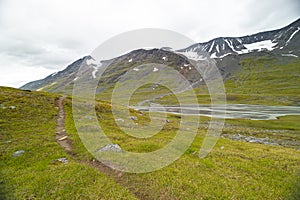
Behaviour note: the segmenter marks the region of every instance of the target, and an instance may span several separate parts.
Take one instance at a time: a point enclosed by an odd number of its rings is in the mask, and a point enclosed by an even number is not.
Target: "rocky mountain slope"
[[[154,49],[148,50],[142,49],[138,49],[127,54],[113,59],[111,63],[100,79],[98,91],[102,91],[120,80],[120,78],[130,70],[139,71],[138,67],[143,64],[151,63],[164,64],[174,68],[180,72],[184,77],[192,83],[195,83],[201,79],[200,75],[196,72],[194,67],[185,56],[160,49]],[[95,78],[99,75],[98,66],[93,64],[93,60],[89,55],[76,61],[63,70],[59,72],[52,74],[41,80],[31,82],[21,87],[21,89],[37,90],[41,90],[53,92],[60,92],[71,93],[73,84],[79,76],[84,79],[87,83]],[[77,73],[81,65],[84,69],[80,75]],[[156,72],[154,68],[152,72]]]
[[[299,35],[300,27],[300,18],[298,20],[283,28],[276,30],[264,32],[259,33],[247,36],[239,37],[222,37],[214,39],[204,43],[198,43],[179,51],[187,54],[193,52],[200,52],[205,51],[209,53],[212,58],[221,58],[231,54],[236,55],[248,53],[252,52],[265,51],[273,51],[284,54],[292,56],[300,56],[300,51],[299,47],[300,43],[300,33]]]

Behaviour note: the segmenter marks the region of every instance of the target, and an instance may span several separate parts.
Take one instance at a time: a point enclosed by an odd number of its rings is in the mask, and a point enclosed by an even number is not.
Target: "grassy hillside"
[[[118,174],[112,173],[108,173],[110,177],[128,189],[134,194],[141,199],[298,199],[300,194],[298,189],[300,185],[300,152],[289,148],[271,146],[220,139],[212,152],[205,159],[199,159],[198,155],[206,130],[200,128],[199,132],[190,148],[185,153],[182,157],[167,167],[161,170],[144,174],[136,174],[124,173]],[[179,119],[173,116],[169,116],[170,123],[159,133],[153,137],[148,139],[138,139],[127,136],[118,128],[113,120],[110,110],[110,106],[106,103],[99,104],[98,114],[102,117],[99,122],[106,135],[115,143],[119,144],[122,149],[135,152],[149,152],[161,148],[169,142],[176,134],[176,125]],[[67,131],[75,147],[74,151],[82,160],[91,159],[91,157],[86,151],[78,137],[76,130],[74,126],[72,116],[71,101],[69,99],[65,101],[65,106],[67,113]],[[139,116],[138,123],[143,123],[148,118],[145,116]],[[280,122],[283,128],[285,122]],[[201,121],[208,120],[207,118]]]
[[[226,76],[226,80],[224,81],[227,98],[228,103],[243,103],[273,105],[299,105],[300,99],[300,78],[300,58],[286,57],[270,53],[263,52],[261,53],[255,53],[234,58],[231,62],[227,63],[227,67],[221,69],[226,72],[230,70],[230,75]],[[127,57],[117,61],[110,66],[100,79],[96,95],[99,99],[109,101],[113,92],[113,87],[116,82],[120,81],[120,77],[126,72],[131,69],[145,63],[146,62],[134,62],[128,63]],[[130,103],[135,104],[144,100],[156,98],[156,102],[164,104],[177,104],[176,99],[173,95],[169,95],[171,91],[167,88],[153,84],[147,84],[136,90]],[[72,76],[68,77],[61,77],[54,82],[40,89],[44,91],[56,92],[68,94],[72,94],[73,85],[76,73],[72,71]],[[198,99],[199,103],[210,103],[210,98],[206,86],[202,85],[200,88],[196,88],[195,91],[198,95]],[[179,63],[183,62],[181,57],[170,58],[168,65],[175,69],[179,68]],[[199,72],[192,71],[185,76],[189,80],[197,80],[201,77],[196,75]],[[188,91],[178,95],[183,97],[186,103],[190,103],[191,93]],[[88,83],[92,72],[88,69],[85,76],[85,82]],[[156,63],[161,63],[162,59],[152,61]],[[232,66],[238,69],[231,70]],[[122,91],[128,93],[133,91]],[[164,96],[163,99],[159,97]]]
[[[129,199],[136,199],[126,188],[122,187],[106,175],[87,165],[79,162],[68,155],[65,152],[58,144],[55,139],[55,132],[57,112],[55,101],[56,95],[36,92],[26,92],[15,89],[0,87],[0,103],[3,105],[0,108],[0,156],[1,160],[0,165],[0,199],[118,199],[122,198]],[[63,157],[69,160],[67,164],[52,162],[55,160]],[[14,157],[13,153],[18,150],[23,150],[26,152],[18,157]],[[15,109],[9,109],[8,106],[15,106]]]
[[[300,199],[300,151],[289,148],[236,141],[221,138],[211,153],[205,159],[199,159],[198,155],[206,130],[205,126],[201,126],[193,143],[181,158],[162,170],[144,174],[133,174],[106,170],[102,171],[89,164],[93,158],[85,149],[78,135],[73,122],[71,98],[66,99],[64,105],[66,113],[66,129],[72,144],[72,156],[66,153],[57,143],[55,139],[57,112],[55,101],[58,95],[39,92],[28,92],[10,88],[0,87],[0,146],[1,154],[0,171],[1,179],[0,183],[1,195],[0,199],[136,199],[273,199]],[[148,139],[139,139],[128,136],[121,131],[114,121],[109,103],[98,102],[96,106],[97,115],[101,116],[99,123],[112,142],[120,145],[122,149],[134,152],[150,152],[163,147],[175,136],[178,129],[179,118],[172,115],[168,116],[169,121],[157,135]],[[246,134],[256,134],[261,137],[282,138],[299,141],[299,116],[287,116],[278,120],[262,121],[238,120],[227,120],[224,133],[231,134],[241,131]],[[131,114],[138,117],[137,124],[146,124],[150,121],[147,114],[140,115],[131,110]],[[13,153],[18,150],[25,150],[25,153],[18,157],[14,157]],[[64,163],[54,162],[57,158],[67,158],[70,162]],[[206,124],[209,118],[201,118],[201,124]],[[276,133],[268,130],[282,130]]]
[[[225,83],[226,90],[228,94],[232,96],[237,95],[244,96],[242,95],[257,96],[257,103],[265,102],[268,104],[286,104],[299,105],[300,99],[300,59],[296,58],[291,60],[287,63],[283,62],[282,60],[271,57],[265,57],[251,58],[247,58],[241,61],[241,63],[243,70]],[[229,101],[235,101],[241,103],[239,98],[235,99],[233,98]],[[271,99],[274,101],[268,103]]]
[[[224,81],[227,99],[227,103],[250,104],[279,105],[299,105],[300,99],[300,58],[294,58],[286,59],[269,55],[264,56],[256,57],[247,57],[241,60],[240,63],[242,69],[228,79]],[[203,104],[210,103],[210,97],[205,86],[195,89],[195,91],[198,95],[198,101]],[[167,104],[176,103],[174,96],[169,95],[157,100],[158,103]],[[189,103],[190,97],[188,91],[179,95],[186,99],[186,103]]]

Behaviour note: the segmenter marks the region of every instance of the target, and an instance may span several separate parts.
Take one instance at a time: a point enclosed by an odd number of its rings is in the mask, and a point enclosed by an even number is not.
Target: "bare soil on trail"
[[[69,154],[71,154],[72,149],[72,145],[69,139],[68,138],[67,133],[65,129],[65,112],[63,106],[63,102],[65,98],[66,97],[60,96],[56,101],[56,105],[58,108],[58,114],[56,130],[56,140],[61,147]]]
[[[65,128],[65,116],[66,114],[64,109],[63,102],[65,98],[66,97],[62,96],[56,99],[56,105],[58,109],[58,113],[56,131],[56,140],[59,145],[72,157],[79,162],[85,164],[87,164],[95,168],[108,175],[112,175],[114,177],[121,177],[123,174],[123,172],[118,171],[106,166],[102,163],[95,159],[94,159],[90,161],[87,160],[83,161],[76,158],[76,154],[71,151],[74,149],[71,141]]]
[[[66,115],[63,103],[65,98],[66,97],[62,96],[56,99],[56,105],[58,109],[58,113],[56,131],[56,140],[59,145],[65,150],[65,152],[78,162],[92,167],[96,169],[105,174],[114,180],[122,186],[128,189],[128,191],[138,199],[147,199],[147,198],[144,193],[140,193],[140,191],[130,187],[128,187],[127,183],[128,181],[125,175],[126,173],[121,171],[115,170],[107,166],[101,162],[95,159],[89,160],[82,160],[78,158],[74,152],[74,147],[70,138],[65,128],[65,119]]]

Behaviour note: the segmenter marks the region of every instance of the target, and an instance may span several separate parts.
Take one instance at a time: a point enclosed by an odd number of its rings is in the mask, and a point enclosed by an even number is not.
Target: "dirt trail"
[[[79,162],[85,164],[87,164],[95,168],[108,175],[112,175],[114,177],[118,177],[120,178],[123,174],[123,172],[117,171],[110,168],[95,159],[91,161],[83,161],[76,158],[76,153],[75,155],[73,151],[72,153],[73,148],[71,140],[68,137],[68,135],[65,128],[65,112],[64,108],[63,103],[65,96],[62,96],[57,99],[56,100],[56,105],[58,108],[58,116],[56,130],[56,140],[61,147],[71,156]]]
[[[59,144],[68,154],[72,154],[72,145],[69,139],[68,138],[67,133],[65,129],[65,112],[63,106],[63,102],[65,98],[63,95],[56,100],[56,105],[58,108],[58,116],[56,130],[56,140]]]
[[[63,101],[64,103],[65,96],[62,96],[56,99],[56,105],[58,108],[58,114],[56,132],[56,140],[61,147],[74,159],[78,162],[84,164],[91,166],[97,169],[103,173],[104,173],[114,180],[122,186],[128,189],[129,192],[138,199],[148,199],[147,195],[141,191],[137,190],[134,188],[128,187],[127,183],[127,179],[124,172],[118,171],[108,167],[99,161],[95,159],[91,160],[81,160],[77,158],[75,153],[72,150],[74,149],[72,145],[72,143],[65,128],[65,118],[66,114],[64,108]]]

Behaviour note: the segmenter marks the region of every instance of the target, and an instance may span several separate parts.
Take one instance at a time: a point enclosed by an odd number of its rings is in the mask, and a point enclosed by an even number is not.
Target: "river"
[[[300,115],[300,106],[272,106],[262,105],[240,104],[232,104],[220,105],[220,104],[212,106],[213,105],[200,105],[192,105],[170,106],[160,106],[154,105],[150,107],[146,106],[135,106],[131,108],[141,111],[162,112],[173,114],[191,115],[198,116],[203,116],[220,118],[231,119],[241,119],[262,120],[268,120],[277,119],[277,117],[289,115]]]

